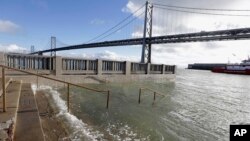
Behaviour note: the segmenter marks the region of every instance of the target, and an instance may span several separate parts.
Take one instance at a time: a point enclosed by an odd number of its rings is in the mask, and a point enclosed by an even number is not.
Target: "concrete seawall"
[[[168,80],[175,81],[175,74],[176,66],[174,65],[143,63],[124,61],[102,60],[100,59],[94,60],[79,58],[69,58],[58,56],[51,57],[51,56],[32,55],[22,54],[13,54],[0,52],[0,63],[10,67],[19,69],[48,76],[52,78],[56,78],[65,81],[73,83],[117,83],[115,82],[123,83],[127,83],[133,81],[150,81],[163,82]],[[6,74],[10,76],[16,80],[21,80],[28,83],[37,83],[37,77],[25,74],[17,71],[7,70]],[[40,84],[59,85],[61,84],[42,78],[38,78]]]

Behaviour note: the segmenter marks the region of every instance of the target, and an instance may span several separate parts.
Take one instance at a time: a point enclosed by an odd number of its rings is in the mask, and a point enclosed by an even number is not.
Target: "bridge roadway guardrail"
[[[125,61],[103,60],[99,59],[93,60],[94,59],[73,58],[57,56],[52,56],[54,57],[49,56],[33,55],[22,54],[4,53],[0,52],[0,62],[7,62],[3,65],[14,68],[25,70],[32,72],[36,72],[38,70],[46,74],[59,75],[110,75],[114,74],[121,75],[149,74],[175,74],[175,69],[176,69],[175,65],[154,64],[148,63],[142,63]],[[16,73],[15,71],[12,73]]]

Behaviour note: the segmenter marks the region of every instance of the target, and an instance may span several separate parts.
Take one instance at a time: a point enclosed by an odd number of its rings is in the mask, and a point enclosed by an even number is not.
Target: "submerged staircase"
[[[37,105],[35,99],[33,92],[31,88],[31,84],[29,83],[23,83],[21,89],[20,97],[19,102],[19,106],[17,112],[16,123],[16,127],[14,136],[14,140],[17,141],[26,141],[33,140],[35,139],[37,141],[44,141],[44,138],[42,129],[39,117]]]
[[[20,81],[14,81],[9,78],[6,78],[6,100],[7,106],[6,104],[7,111],[3,113],[3,102],[2,87],[0,87],[0,140],[7,140],[24,141],[28,141],[34,139],[36,139],[36,141],[44,141],[43,131],[42,130],[39,117],[35,99],[31,88],[31,84],[27,83],[23,83]],[[0,81],[0,86],[2,86],[2,81]]]
[[[35,76],[58,82],[62,83],[67,85],[67,107],[69,113],[69,104],[70,86],[78,87],[97,92],[101,94],[107,94],[107,100],[106,107],[108,110],[109,104],[110,90],[100,90],[68,82],[58,79],[27,71],[3,65],[0,64],[0,67],[2,67],[2,76],[4,81],[0,81],[0,85],[3,82],[5,85],[0,86],[0,92],[1,92],[0,96],[0,140],[6,140],[27,141],[36,139],[36,141],[44,141],[45,139],[42,127],[37,104],[35,97],[31,88],[31,83],[23,83],[20,81],[11,81],[11,79],[5,77],[5,70],[12,70]],[[1,91],[2,88],[5,87],[5,91]],[[1,96],[3,92],[6,95]],[[38,78],[37,81],[38,84]],[[40,108],[41,110],[41,105]]]

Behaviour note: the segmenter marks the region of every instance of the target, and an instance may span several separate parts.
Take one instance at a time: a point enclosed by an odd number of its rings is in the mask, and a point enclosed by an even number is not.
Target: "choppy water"
[[[103,89],[110,89],[112,92],[110,106],[108,110],[105,108],[106,104],[106,95],[71,87],[71,104],[71,115],[65,113],[58,116],[68,122],[68,127],[71,133],[70,138],[76,140],[142,140],[158,141],[201,140],[229,140],[229,124],[239,124],[250,123],[250,76],[223,74],[212,73],[208,71],[184,70],[178,70],[175,82],[156,83],[152,82],[142,83],[116,84],[93,84],[88,86]],[[138,94],[140,86],[148,87],[163,93],[166,97],[157,96],[153,105],[153,95],[149,92],[143,92],[141,100],[141,104],[138,104]],[[62,96],[64,99],[63,92],[61,89]]]

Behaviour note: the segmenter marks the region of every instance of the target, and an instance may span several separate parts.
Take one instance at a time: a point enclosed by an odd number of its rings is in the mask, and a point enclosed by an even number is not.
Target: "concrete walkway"
[[[31,84],[27,83],[23,83],[22,85],[20,97],[18,110],[17,112],[17,116],[16,127],[14,136],[14,140],[17,141],[33,141],[31,140],[40,141],[44,141],[43,131],[42,130],[40,121],[37,108],[36,102],[31,88]]]
[[[7,112],[3,112],[2,96],[0,99],[0,140],[11,140],[11,139],[13,136],[14,129],[14,125],[16,120],[16,113],[18,106],[19,97],[21,88],[21,81],[12,81],[9,85],[6,90],[6,102]]]

